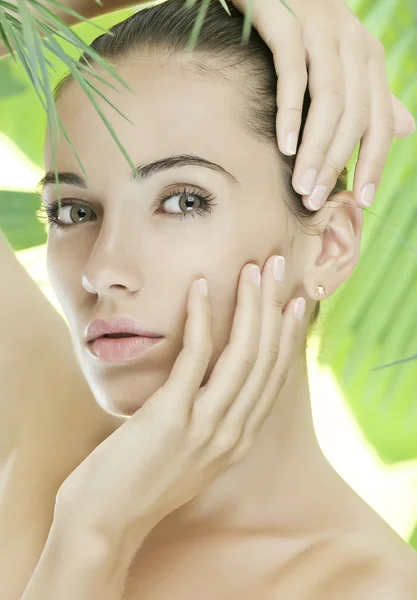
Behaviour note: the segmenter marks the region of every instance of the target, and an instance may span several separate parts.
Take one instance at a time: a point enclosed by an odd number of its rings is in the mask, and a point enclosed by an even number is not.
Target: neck
[[[167,528],[177,535],[187,530],[207,528],[212,531],[220,530],[277,532],[281,535],[313,534],[331,520],[329,513],[330,507],[335,513],[335,496],[331,493],[335,488],[340,492],[342,480],[333,469],[323,455],[315,434],[312,416],[306,363],[304,355],[295,359],[284,387],[277,398],[273,408],[258,434],[252,449],[246,457],[219,474],[201,494],[166,517],[162,527],[166,536]]]

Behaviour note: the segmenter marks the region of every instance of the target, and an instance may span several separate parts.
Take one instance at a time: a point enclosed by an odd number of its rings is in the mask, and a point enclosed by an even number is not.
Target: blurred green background
[[[366,210],[361,259],[352,277],[329,299],[322,303],[322,316],[309,344],[308,359],[314,420],[320,444],[329,461],[345,480],[407,541],[417,550],[417,193],[415,163],[417,152],[417,134],[402,140],[394,140],[374,206]],[[47,231],[34,215],[41,203],[33,190],[43,173],[43,148],[46,117],[21,65],[8,58],[0,61],[0,226],[19,259],[53,305],[64,316],[49,284],[46,273],[46,249]],[[417,118],[417,4],[412,0],[346,0],[348,4],[372,33],[380,39],[386,49],[386,67],[391,90]],[[95,21],[103,27],[109,27],[134,12],[133,8],[100,17]],[[90,24],[76,25],[76,32],[88,43],[100,33]],[[56,81],[65,71],[61,63],[49,55],[56,68]],[[349,189],[353,189],[353,172],[350,168]],[[348,165],[355,164],[359,147]],[[75,55],[70,45],[64,45],[65,50]]]

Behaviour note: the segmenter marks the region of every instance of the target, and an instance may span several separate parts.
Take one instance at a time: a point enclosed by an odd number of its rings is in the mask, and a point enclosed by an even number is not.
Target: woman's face
[[[133,123],[126,121],[101,99],[96,98],[135,165],[141,166],[179,155],[198,157],[216,164],[218,168],[190,164],[155,170],[139,181],[132,180],[128,163],[84,93],[71,82],[57,103],[59,114],[87,173],[85,188],[64,183],[60,187],[62,202],[70,198],[81,205],[77,207],[63,207],[58,216],[70,227],[62,230],[52,228],[49,232],[47,261],[50,281],[68,321],[75,350],[83,372],[99,404],[112,414],[131,415],[165,382],[182,347],[188,293],[191,282],[202,275],[207,279],[212,306],[214,351],[203,384],[207,381],[219,356],[228,342],[237,300],[237,287],[240,271],[247,262],[254,262],[262,268],[272,254],[283,254],[287,260],[286,301],[294,297],[294,291],[302,287],[302,258],[308,250],[309,236],[302,233],[284,203],[281,176],[274,152],[246,133],[236,116],[240,103],[238,85],[219,77],[196,74],[183,68],[178,61],[162,65],[155,59],[137,58],[117,69],[136,95],[117,84],[120,94],[94,81],[102,91]],[[90,320],[98,317],[108,319],[122,314],[139,321],[146,327],[162,334],[166,338],[141,357],[125,363],[107,363],[94,358],[86,348],[85,331]],[[71,148],[62,135],[57,150],[59,172],[82,174]],[[47,184],[43,193],[44,202],[52,202],[58,199],[56,184]],[[46,171],[53,171],[52,154],[47,144],[45,160]],[[212,198],[212,212],[206,212],[199,196]],[[187,190],[189,213],[181,195]],[[161,198],[169,198],[158,207]]]

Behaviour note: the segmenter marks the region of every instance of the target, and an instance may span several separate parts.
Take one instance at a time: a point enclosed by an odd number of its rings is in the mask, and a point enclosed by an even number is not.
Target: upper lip
[[[88,343],[106,334],[121,333],[130,333],[145,337],[163,337],[163,336],[142,326],[140,323],[126,316],[118,316],[109,320],[99,319],[95,319],[90,322],[86,330],[85,336]]]

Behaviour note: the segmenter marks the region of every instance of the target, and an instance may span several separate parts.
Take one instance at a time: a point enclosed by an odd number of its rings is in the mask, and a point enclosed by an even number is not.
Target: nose
[[[116,289],[125,290],[132,293],[138,291],[140,287],[137,275],[129,271],[125,268],[119,268],[108,265],[93,269],[90,268],[82,277],[82,285],[88,292],[102,296],[108,295],[111,291]]]

